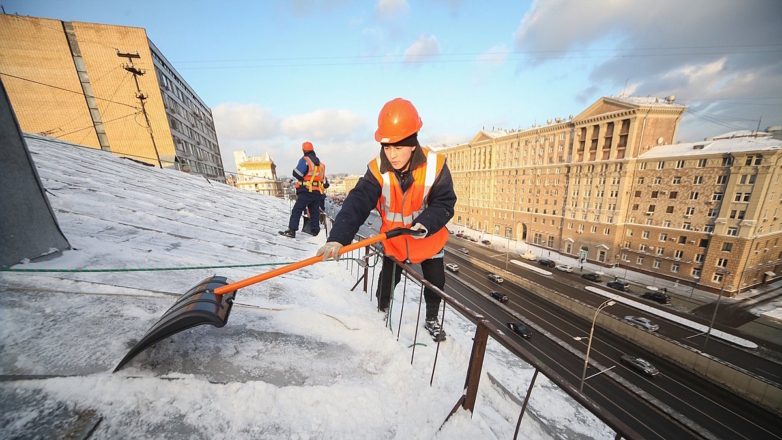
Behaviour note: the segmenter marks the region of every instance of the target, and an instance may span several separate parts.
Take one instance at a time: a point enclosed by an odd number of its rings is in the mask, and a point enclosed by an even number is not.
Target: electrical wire
[[[3,72],[0,72],[0,75],[21,80],[48,87],[60,90],[67,92],[89,97],[93,98],[97,100],[107,101],[132,108],[137,110],[141,110],[140,108],[135,106],[120,102],[110,100],[105,98],[101,98],[96,96],[89,96],[85,95],[83,91],[76,91],[49,84],[44,83],[27,78],[21,77]]]

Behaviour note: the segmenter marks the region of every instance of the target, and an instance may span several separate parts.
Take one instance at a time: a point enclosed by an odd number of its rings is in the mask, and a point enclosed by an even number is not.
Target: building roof
[[[640,155],[640,159],[666,158],[684,156],[696,156],[758,151],[769,151],[782,149],[782,141],[766,138],[735,138],[730,139],[696,142],[657,146]]]
[[[642,97],[627,96],[623,97],[605,97],[603,98],[622,102],[629,104],[640,106],[650,106],[673,107],[685,107],[684,105],[676,103],[673,101],[669,101],[668,98],[650,97]]]
[[[724,139],[728,139],[740,137],[767,137],[771,136],[771,133],[763,132],[758,132],[754,130],[737,130],[718,135],[710,138],[714,140]]]

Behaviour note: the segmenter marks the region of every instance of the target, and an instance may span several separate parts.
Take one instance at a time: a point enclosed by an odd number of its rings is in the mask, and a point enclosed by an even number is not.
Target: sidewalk
[[[601,265],[590,262],[583,263],[583,269],[577,258],[531,244],[512,240],[461,226],[451,225],[450,227],[455,233],[464,232],[470,236],[477,237],[479,241],[486,239],[491,241],[491,248],[504,252],[508,250],[519,255],[531,250],[539,259],[546,258],[558,263],[571,265],[574,269],[574,273],[581,273],[594,272],[602,275],[606,282],[616,277],[637,287],[633,290],[655,290],[648,287],[659,289],[665,288],[672,299],[678,299],[676,305],[690,310],[704,304],[710,303],[718,299],[716,294],[681,284],[677,281],[672,281],[647,274],[633,271],[627,268],[613,268],[608,265]],[[735,298],[723,297],[721,301],[725,304],[730,304],[754,298],[759,298],[771,292],[782,290],[782,283],[774,282],[768,285],[759,286],[743,291]]]

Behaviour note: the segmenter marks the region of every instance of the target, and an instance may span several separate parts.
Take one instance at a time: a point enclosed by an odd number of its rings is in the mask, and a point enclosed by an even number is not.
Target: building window
[[[591,229],[591,233],[595,233],[596,231],[596,226],[592,226]]]
[[[732,250],[732,243],[730,242],[723,242],[722,247],[722,251],[729,252]]]
[[[681,250],[676,250],[674,253],[674,258],[679,259],[681,259],[683,255],[683,251]]]
[[[672,264],[671,268],[671,272],[676,273],[678,273],[680,267],[679,264]]]
[[[708,225],[704,226],[704,232],[708,233],[712,233],[714,229],[714,226],[712,225]]]
[[[622,255],[622,261],[626,261],[625,262],[629,261],[629,259],[628,254],[624,253]]]
[[[652,191],[651,196],[651,198],[655,199],[658,198],[658,191]]]
[[[660,256],[664,255],[664,248],[660,247],[658,247],[656,253],[659,257]]]
[[[669,195],[669,198],[672,199],[676,199],[678,195],[678,192],[676,191],[671,191]]]
[[[604,235],[610,235],[610,228],[605,228],[604,231]]]
[[[698,198],[698,192],[691,192],[689,196],[689,199],[692,200],[697,200]]]
[[[728,176],[726,175],[720,175],[722,176],[718,176],[717,179],[716,183],[719,184],[727,184],[728,178]]]
[[[647,250],[647,245],[645,244],[640,244],[639,247],[639,251],[644,252]]]
[[[686,211],[686,215],[694,215],[695,208],[693,207],[687,207]]]
[[[706,166],[707,160],[708,159],[700,159],[698,163],[698,168],[704,168]]]
[[[670,227],[671,223],[671,221],[669,220],[667,220],[663,222],[663,227],[667,227],[666,228]]]
[[[692,274],[693,278],[700,278],[701,272],[702,271],[698,268],[693,268],[692,270]]]
[[[654,260],[653,264],[653,268],[658,269],[660,268],[660,265],[661,261],[659,260]]]
[[[681,177],[679,176],[677,176],[673,178],[672,183],[674,185],[679,185],[681,182]]]
[[[702,184],[702,176],[695,176],[694,179],[693,183],[696,185],[698,185]]]
[[[642,236],[643,239],[648,239],[649,237],[649,231],[643,231]]]
[[[751,193],[744,193],[742,201],[744,202],[748,202],[750,201]]]
[[[645,170],[646,168],[647,163],[646,162],[642,162],[639,167],[640,170]]]
[[[717,217],[719,210],[716,208],[710,208],[708,212],[708,217]]]
[[[687,230],[691,230],[691,223],[689,222],[684,222],[682,228],[682,229]]]
[[[670,214],[674,212],[674,206],[667,206],[666,211],[666,213]]]
[[[679,160],[678,162],[677,160],[676,168],[679,169],[684,168],[685,164],[685,161],[683,160]]]
[[[637,181],[637,184],[641,185],[644,184],[644,177],[639,177]]]
[[[718,283],[722,282],[723,278],[723,274],[719,273],[715,273],[713,276],[713,281]]]
[[[657,165],[657,170],[661,170],[665,168],[664,167],[665,162],[663,161],[659,161]]]
[[[728,263],[728,260],[724,258],[719,258],[716,265],[717,267],[721,267],[723,268],[727,267]]]
[[[762,161],[762,156],[758,155],[760,156],[756,156],[755,159],[754,165],[761,165]]]
[[[732,236],[737,236],[738,234],[738,228],[734,227],[729,227],[727,231],[727,235]]]
[[[638,265],[642,265],[644,260],[644,258],[640,256],[638,257],[637,258],[637,263]]]
[[[686,244],[687,240],[687,237],[685,236],[680,236],[678,240],[678,244]]]
[[[661,233],[659,236],[659,241],[661,241],[663,242],[667,240],[667,233]]]

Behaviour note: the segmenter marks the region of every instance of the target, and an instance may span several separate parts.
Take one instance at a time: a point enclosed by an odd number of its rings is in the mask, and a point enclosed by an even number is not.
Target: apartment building
[[[0,76],[7,91],[22,130],[61,139],[154,165],[200,174],[212,179],[224,182],[225,176],[211,110],[198,96],[149,38],[143,28],[65,21],[0,13]]]
[[[237,168],[237,175],[236,186],[241,189],[252,191],[260,194],[269,195],[282,198],[284,196],[282,183],[277,177],[276,170],[276,166],[273,160],[267,152],[261,157],[248,157],[245,151],[234,151],[234,157]]]
[[[586,261],[643,271],[716,292],[724,286],[729,295],[777,276],[778,255],[770,255],[776,234],[767,225],[764,231],[751,222],[762,223],[762,207],[756,208],[762,192],[782,195],[782,190],[773,174],[779,140],[759,145],[760,139],[738,139],[675,145],[679,122],[686,107],[675,103],[675,98],[603,97],[575,117],[557,118],[524,130],[482,130],[470,142],[442,150],[447,156],[458,198],[453,223],[556,250]],[[760,163],[749,167],[770,167],[762,171],[733,164],[746,156]],[[766,256],[748,253],[750,248],[764,246],[768,240],[771,247]],[[720,195],[734,197],[740,193],[742,202],[716,200]],[[754,208],[740,209],[732,203],[750,203]],[[722,253],[723,243],[734,256],[727,259]],[[752,176],[754,188],[741,189]]]

